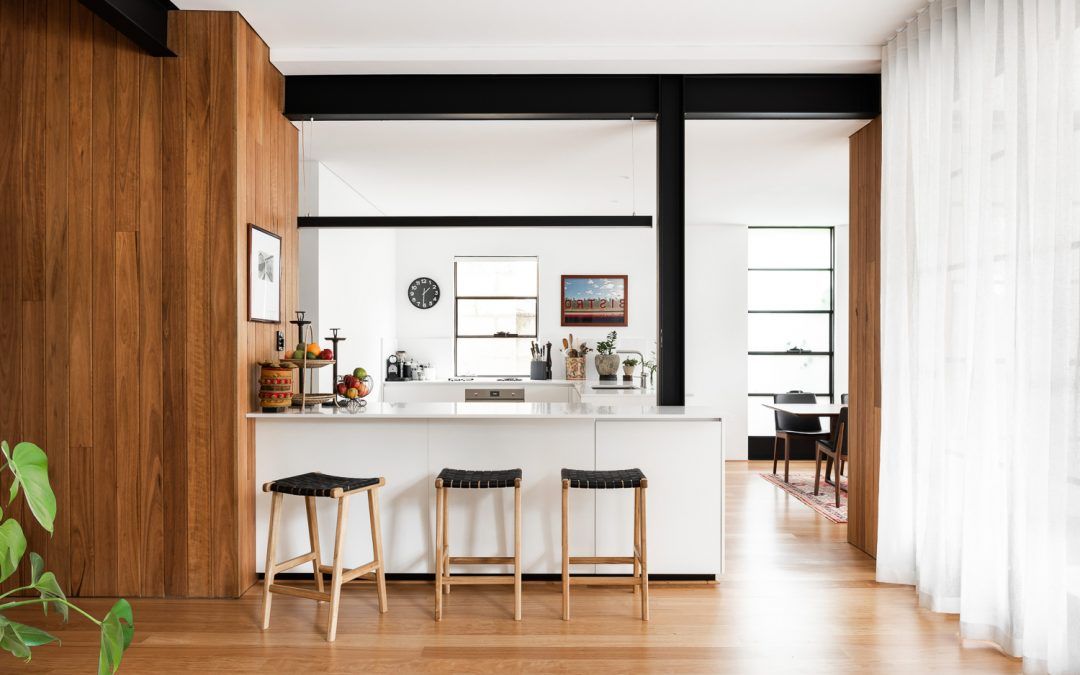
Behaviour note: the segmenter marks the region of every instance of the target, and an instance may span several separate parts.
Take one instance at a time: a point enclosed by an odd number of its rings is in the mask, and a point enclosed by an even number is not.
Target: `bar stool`
[[[443,593],[449,593],[451,584],[473,585],[513,583],[515,596],[514,619],[520,621],[522,614],[521,551],[521,469],[501,470],[464,470],[443,468],[435,480],[436,495],[435,620],[441,622]],[[453,557],[449,556],[448,531],[448,496],[450,488],[475,489],[503,488],[514,487],[514,555],[510,557]],[[450,569],[451,564],[468,565],[493,564],[514,566],[513,576],[503,575],[451,576]]]
[[[269,534],[268,538],[263,595],[263,630],[269,627],[272,593],[301,597],[329,603],[327,642],[335,641],[342,583],[363,577],[376,582],[379,612],[387,612],[386,591],[379,512],[378,489],[386,483],[384,478],[346,478],[313,472],[269,482],[263,485],[263,492],[272,492]],[[367,491],[374,561],[347,570],[342,569],[343,550],[350,496]],[[305,497],[309,538],[311,551],[280,563],[276,562],[276,547],[280,524],[282,499],[285,494]],[[316,497],[329,497],[337,500],[338,504],[333,564],[329,566],[322,565],[315,502]],[[274,579],[277,574],[308,562],[312,562],[317,590],[275,584]],[[324,573],[332,574],[330,592],[324,591]]]
[[[648,578],[646,528],[646,498],[647,480],[640,469],[613,470],[605,471],[577,470],[563,468],[561,472],[562,484],[562,583],[563,619],[569,622],[570,606],[570,588],[572,584],[633,585],[635,593],[640,586],[641,592],[641,617],[643,621],[649,621]],[[570,557],[569,552],[569,492],[570,488],[591,489],[634,489],[634,556]],[[570,564],[627,564],[633,563],[633,576],[594,578],[570,576],[569,568]]]

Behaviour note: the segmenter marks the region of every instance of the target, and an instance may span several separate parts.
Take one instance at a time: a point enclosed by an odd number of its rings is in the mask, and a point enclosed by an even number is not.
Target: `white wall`
[[[313,321],[314,336],[323,348],[332,346],[324,338],[330,335],[330,328],[339,328],[346,340],[339,344],[339,374],[350,372],[357,366],[365,367],[379,383],[384,359],[383,342],[394,337],[396,313],[395,290],[396,242],[394,231],[375,229],[340,229],[336,230],[302,230],[300,238],[300,307],[307,311],[307,318]],[[360,197],[327,168],[316,162],[308,162],[304,199],[311,215],[339,215],[356,211]],[[318,371],[318,391],[330,392],[332,373],[328,367]],[[287,347],[296,343],[296,333],[286,333]],[[373,397],[376,401],[381,394],[381,387],[376,387]]]
[[[395,301],[397,315],[396,348],[405,350],[422,362],[431,362],[439,379],[453,375],[454,298],[453,263],[454,256],[538,256],[540,273],[538,333],[542,341],[551,341],[553,345],[553,377],[561,379],[566,372],[559,351],[562,337],[572,332],[576,340],[584,339],[593,345],[611,330],[619,332],[619,349],[639,349],[647,357],[655,348],[656,322],[656,257],[655,232],[652,228],[604,229],[464,229],[405,229],[397,231],[397,255]],[[560,277],[564,274],[628,274],[628,327],[613,328],[562,327],[560,309],[561,296]],[[412,280],[422,276],[433,278],[442,288],[442,298],[434,308],[423,310],[412,307],[404,291]],[[589,378],[596,378],[595,369],[589,367]]]

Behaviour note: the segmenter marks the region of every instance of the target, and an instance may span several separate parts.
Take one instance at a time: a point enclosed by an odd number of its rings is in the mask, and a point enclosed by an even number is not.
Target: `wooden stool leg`
[[[388,610],[381,532],[381,521],[379,509],[378,487],[368,490],[368,499],[370,526],[372,541],[374,561],[378,566],[376,572],[376,580],[379,610],[382,614]]]
[[[568,508],[569,480],[562,480],[562,595],[563,617],[563,621],[569,621],[569,617],[570,606],[569,548]]]
[[[515,482],[515,528],[514,551],[514,581],[515,603],[515,620],[520,621],[522,617],[522,587],[521,564],[521,539],[522,535],[521,516],[521,492],[520,479]]]
[[[442,549],[444,564],[443,568],[445,576],[447,580],[443,585],[443,593],[449,595],[451,588],[449,581],[451,574],[449,562],[449,534],[448,530],[449,520],[449,510],[448,503],[449,489],[444,489],[443,494],[443,509],[442,513],[443,523],[443,549]]]
[[[312,562],[317,591],[324,592],[324,580],[322,572],[320,570],[322,564],[321,557],[321,547],[319,537],[315,497],[305,497],[305,504],[311,549],[315,556]]]
[[[262,629],[266,630],[269,626],[272,597],[270,589],[275,577],[274,569],[276,562],[276,542],[280,524],[282,493],[273,491],[271,499],[270,519],[264,577]]]
[[[640,524],[640,487],[634,490],[634,508],[633,553],[634,558],[633,569],[633,575],[635,579],[640,584],[641,569],[640,560],[640,547],[641,543]],[[640,592],[640,586],[638,585],[632,585],[632,593],[636,594]]]
[[[445,505],[443,497],[444,490],[440,479],[436,484],[436,535],[434,548],[435,552],[435,620],[440,621],[442,617],[442,604],[443,552],[444,541],[443,536],[443,512]]]
[[[337,624],[342,582],[343,551],[345,534],[347,524],[349,496],[338,497],[338,509],[331,586],[331,596],[328,619],[327,642],[333,642],[336,638]]]
[[[642,592],[641,597],[642,620],[649,621],[648,567],[647,555],[646,497],[647,484],[643,479],[640,490],[640,503],[639,510],[640,526],[641,578],[641,588]]]

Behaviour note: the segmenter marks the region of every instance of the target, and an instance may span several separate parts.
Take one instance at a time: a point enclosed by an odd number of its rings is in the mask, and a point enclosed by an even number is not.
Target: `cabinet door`
[[[723,510],[724,476],[722,424],[718,421],[596,421],[596,470],[640,468],[648,479],[646,510],[649,572],[656,574],[721,574],[723,565]],[[633,551],[633,489],[596,490],[597,556],[627,556]],[[632,572],[631,566],[610,566],[610,571]]]
[[[525,400],[528,402],[538,402],[569,403],[571,387],[567,386],[549,385],[529,385],[525,387]]]

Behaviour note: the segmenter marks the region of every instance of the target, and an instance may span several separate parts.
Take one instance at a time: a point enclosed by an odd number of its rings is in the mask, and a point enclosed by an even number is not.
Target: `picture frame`
[[[561,275],[561,326],[573,326],[622,327],[628,326],[628,275]]]
[[[281,237],[265,229],[249,223],[247,256],[248,260],[248,320],[253,322],[281,324],[281,278],[282,274],[281,255]]]

